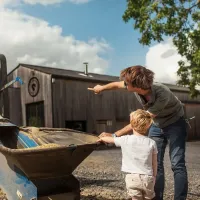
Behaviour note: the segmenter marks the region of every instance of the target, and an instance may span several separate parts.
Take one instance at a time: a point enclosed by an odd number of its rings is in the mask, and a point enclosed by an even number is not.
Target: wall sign
[[[34,77],[29,80],[28,89],[29,94],[33,97],[37,96],[38,93],[40,88],[39,81],[36,77]]]

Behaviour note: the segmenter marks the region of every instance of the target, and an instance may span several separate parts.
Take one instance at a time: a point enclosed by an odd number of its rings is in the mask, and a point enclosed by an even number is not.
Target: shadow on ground
[[[109,199],[100,197],[92,196],[87,196],[81,195],[81,200],[111,200]],[[121,200],[132,200],[130,199],[126,199],[128,198],[124,199]]]
[[[102,186],[104,185],[109,186],[109,184],[118,182],[120,180],[114,179],[94,179],[79,177],[77,177],[78,179],[81,183],[81,185],[88,186],[94,185],[98,186]],[[115,186],[116,188],[116,185]]]
[[[188,195],[195,196],[196,197],[200,197],[200,193],[193,193],[189,192]]]

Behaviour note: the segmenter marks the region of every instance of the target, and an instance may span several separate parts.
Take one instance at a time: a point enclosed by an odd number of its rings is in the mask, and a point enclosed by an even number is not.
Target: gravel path
[[[81,186],[81,199],[86,200],[109,200],[113,199],[118,200],[125,200],[127,199],[124,180],[124,176],[120,170],[121,166],[121,152],[119,148],[112,149],[95,151],[83,161],[79,167],[75,170],[74,175],[80,180]],[[200,199],[200,142],[188,142],[187,145],[186,158],[188,171],[189,183],[189,189],[188,200],[195,200]],[[166,185],[165,194],[165,200],[169,200],[173,199],[173,176],[170,165],[168,153],[168,149],[166,149],[165,160]]]
[[[4,192],[0,187],[0,200],[8,200],[5,193]]]

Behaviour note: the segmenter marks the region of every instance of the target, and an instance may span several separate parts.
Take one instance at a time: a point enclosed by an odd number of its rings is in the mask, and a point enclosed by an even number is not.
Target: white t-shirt
[[[157,154],[157,147],[155,141],[145,136],[129,135],[125,135],[127,136],[115,137],[114,139],[115,145],[122,148],[122,166],[121,170],[124,172],[133,173],[144,174],[149,175],[153,175],[152,160],[152,156],[153,154]]]

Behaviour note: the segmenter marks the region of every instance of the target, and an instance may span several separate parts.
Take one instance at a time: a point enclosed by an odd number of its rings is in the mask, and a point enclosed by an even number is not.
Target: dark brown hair
[[[138,65],[136,66],[132,66],[125,69],[121,71],[120,76],[120,80],[126,81],[124,82],[130,84],[134,87],[140,88],[145,90],[150,89],[152,84],[153,84],[154,74],[154,72],[142,66]]]

